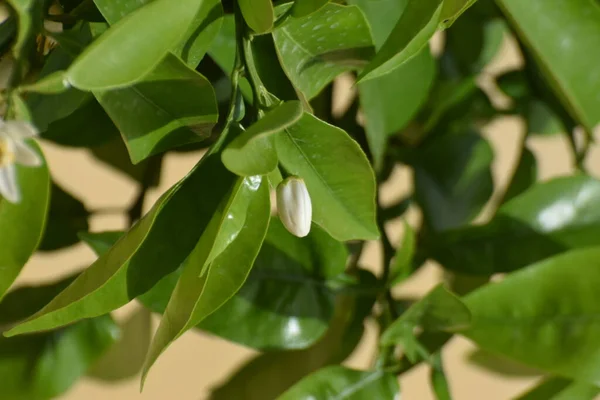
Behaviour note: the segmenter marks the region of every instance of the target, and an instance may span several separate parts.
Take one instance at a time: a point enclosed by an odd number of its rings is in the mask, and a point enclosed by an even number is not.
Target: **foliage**
[[[213,399],[398,399],[402,392],[397,378],[422,362],[430,366],[432,391],[439,400],[453,398],[440,351],[454,335],[464,335],[484,351],[510,359],[545,375],[538,385],[522,395],[522,399],[591,399],[599,393],[600,371],[600,181],[586,170],[586,159],[600,121],[600,8],[594,0],[222,0],[10,0],[0,5],[0,113],[0,383],[0,399],[49,399],[61,395],[85,375],[113,382],[141,375],[141,381],[156,379],[151,367],[178,337],[202,330],[262,352],[212,392]],[[130,176],[140,188],[135,203],[123,207],[131,222],[125,232],[90,232],[89,218],[96,212],[53,181],[43,154],[45,142],[87,149],[101,162]],[[98,258],[75,275],[38,286],[14,286],[16,278],[35,251],[52,252],[84,242],[96,252]],[[526,122],[509,185],[499,196],[493,177],[494,150],[481,130],[487,123],[510,114]],[[536,155],[529,148],[532,135],[564,135],[575,173],[543,182],[538,180]],[[142,214],[146,192],[158,182],[165,153],[200,149],[198,164]],[[524,64],[495,78],[496,88],[511,99],[508,107],[497,106],[476,80],[497,55],[507,37],[517,42]],[[427,260],[437,260],[449,278],[421,298],[410,302],[393,294]],[[374,364],[362,371],[342,364],[362,339],[366,319],[376,320],[380,331]],[[396,205],[384,207],[377,193],[382,184],[392,183],[396,165],[412,170],[412,193]],[[347,110],[333,113],[333,82],[344,73],[357,85]],[[400,243],[391,243],[385,228],[388,222],[400,219],[411,205],[423,215],[420,224],[405,223]],[[385,251],[376,277],[360,261],[366,241],[379,241]],[[120,327],[110,313],[134,300],[140,304],[139,312]],[[429,45],[437,31],[446,39],[435,55]],[[271,213],[270,194],[277,193],[281,218]],[[162,316],[157,332],[151,335],[150,312]],[[484,223],[473,223],[486,206],[494,212]],[[27,162],[25,149],[25,145],[41,163]],[[493,357],[479,363],[495,369]],[[19,140],[14,139],[15,126],[22,127]]]

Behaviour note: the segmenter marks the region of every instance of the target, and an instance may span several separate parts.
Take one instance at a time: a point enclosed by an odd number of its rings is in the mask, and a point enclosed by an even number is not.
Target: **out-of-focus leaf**
[[[436,353],[436,354],[432,356],[431,369],[430,375],[431,385],[436,396],[437,400],[451,400],[452,398],[448,384],[448,380],[444,371],[442,357],[440,353]]]
[[[390,269],[389,285],[393,286],[405,280],[411,275],[416,247],[416,235],[414,230],[411,225],[404,221],[403,237],[401,242],[398,247]]]
[[[525,146],[522,150],[518,163],[510,181],[505,194],[501,202],[504,203],[516,197],[524,192],[536,183],[538,175],[537,163],[534,154]]]
[[[584,383],[562,378],[554,377],[543,380],[536,386],[514,400],[594,400],[600,392],[598,386],[587,383]]]

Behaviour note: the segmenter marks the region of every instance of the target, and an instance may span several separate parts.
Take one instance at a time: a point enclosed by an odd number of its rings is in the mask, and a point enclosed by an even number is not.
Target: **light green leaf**
[[[315,12],[327,4],[329,0],[295,0],[292,9],[292,16],[299,18],[306,16]]]
[[[45,94],[56,94],[61,93],[66,91],[69,87],[68,83],[65,78],[65,71],[56,71],[40,79],[33,84],[25,85],[19,87],[19,91],[24,92],[33,92]]]
[[[322,369],[306,377],[278,398],[278,400],[307,400],[311,399],[336,400],[348,399],[357,400],[382,399],[393,399],[399,396],[400,390],[396,377],[391,373],[378,370],[370,371],[361,371],[349,369],[341,366],[331,366]]]
[[[16,165],[17,179],[21,195],[21,201],[16,204],[10,202],[0,197],[0,300],[8,289],[17,277],[28,260],[38,247],[44,232],[50,199],[50,181],[49,172],[44,159],[40,167],[27,167]],[[33,148],[43,160],[43,156],[39,147],[34,141],[30,140],[27,144]]]
[[[241,229],[235,238],[211,261],[209,259],[214,248],[220,246],[219,235],[203,234],[185,262],[182,272],[149,350],[142,374],[142,386],[150,368],[171,343],[188,330],[192,328],[220,307],[240,289],[249,274],[267,231],[270,211],[268,181],[256,175],[255,177],[239,178],[231,198],[225,200],[226,204],[222,211],[216,213],[209,225],[221,225],[227,219],[239,220]]]
[[[536,386],[527,392],[515,399],[516,400],[594,400],[600,392],[600,387],[591,384],[555,377],[543,380]]]
[[[513,0],[498,0],[498,4],[523,42],[532,53],[547,81],[551,87],[573,118],[591,130],[600,122],[600,75],[588,73],[595,70],[600,63],[600,54],[597,50],[600,46],[600,9],[596,2],[587,0],[572,0],[567,2],[560,0],[533,0],[529,1]],[[562,29],[555,29],[558,25]]]
[[[597,300],[597,289],[600,284],[600,247],[594,247],[571,251],[529,266],[522,270],[509,275],[500,282],[486,285],[466,296],[464,300],[473,316],[471,326],[462,333],[483,349],[501,354],[550,373],[594,384],[600,379],[600,326],[595,318],[600,312],[600,304]]]
[[[477,1],[475,0],[444,0],[440,20],[441,21],[440,26],[442,28],[446,28],[450,27],[459,16],[463,13],[471,6]]]
[[[258,121],[252,125],[225,148],[221,155],[222,161],[229,170],[241,176],[262,175],[267,174],[275,169],[277,165],[277,155],[272,136],[282,131],[299,120],[303,113],[302,104],[298,101],[290,101],[282,104],[267,113]]]
[[[364,16],[356,6],[344,6],[329,3],[308,18],[292,19],[280,27],[274,30],[273,35],[276,47],[283,67],[291,82],[310,100],[314,97],[339,74],[359,68],[373,55],[373,46],[370,30]],[[290,3],[277,7],[277,13],[283,13],[289,8]]]
[[[84,90],[105,90],[129,85],[139,80],[156,67],[169,50],[178,43],[185,33],[193,20],[202,2],[197,0],[180,0],[175,7],[171,0],[157,0],[140,8],[118,22],[85,49],[83,53],[79,55],[67,71],[66,76],[72,86]]]
[[[448,380],[445,373],[443,366],[443,362],[442,358],[441,353],[438,352],[432,356],[432,362],[430,375],[431,385],[434,392],[436,396],[437,400],[451,400],[452,398],[449,387]]]
[[[222,165],[218,154],[208,153],[187,176],[175,185],[159,199],[150,212],[139,221],[105,254],[98,259],[69,286],[41,310],[29,319],[6,333],[11,336],[17,334],[49,329],[66,325],[78,320],[102,315],[126,304],[136,297],[146,292],[165,276],[177,269],[194,247],[225,195],[230,191],[235,179]],[[210,193],[198,191],[198,187],[211,187]]]
[[[18,27],[18,32],[12,47],[12,51],[15,58],[19,59],[25,54],[29,47],[34,45],[35,43],[33,38],[36,32],[40,31],[42,27],[43,9],[43,3],[35,0],[8,0],[8,2],[15,11],[17,15]]]
[[[411,225],[404,221],[403,239],[397,249],[396,253],[391,265],[389,281],[390,281],[390,286],[394,286],[408,278],[413,273],[413,260],[416,248],[416,235],[414,230]]]
[[[285,134],[276,135],[276,147],[280,162],[289,173],[303,178],[307,186],[312,201],[313,221],[322,227],[334,238],[341,241],[356,239],[377,239],[379,234],[375,219],[375,183],[373,171],[359,145],[342,130],[326,123],[309,114],[305,114],[296,124],[286,129]]]
[[[106,91],[95,91],[94,95],[119,129],[127,146],[132,162],[136,164],[150,156],[182,145],[201,141],[209,136],[212,128],[218,120],[218,110],[213,88],[205,77],[188,67],[174,55],[168,54],[153,71],[141,81],[130,87]]]
[[[363,70],[359,76],[359,81],[363,82],[389,73],[419,53],[436,31],[441,15],[443,4],[443,0],[410,0],[396,25],[381,48],[369,64]]]
[[[554,179],[537,185],[511,200],[498,209],[497,214],[489,223],[448,232],[432,240],[432,256],[446,268],[463,273],[482,275],[512,271],[543,259],[571,249],[600,245],[600,210],[597,206],[600,195],[600,181],[583,175]]]
[[[261,34],[269,32],[273,27],[275,17],[273,7],[271,0],[237,0],[244,19],[249,27],[256,33]]]

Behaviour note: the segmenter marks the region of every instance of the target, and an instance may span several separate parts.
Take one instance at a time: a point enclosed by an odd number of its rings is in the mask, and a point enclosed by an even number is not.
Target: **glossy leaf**
[[[273,134],[278,134],[302,118],[303,110],[302,104],[298,101],[290,101],[282,104],[270,111],[231,142],[224,150],[221,155],[222,161],[229,170],[241,176],[262,175],[267,174],[275,169],[278,161],[273,138]]]
[[[112,345],[119,335],[119,329],[109,316],[102,316],[97,318],[83,321],[60,330],[11,338],[0,337],[0,379],[2,383],[2,394],[3,398],[14,400],[49,399],[57,397],[65,392],[84,375],[87,369]]]
[[[53,183],[51,191],[49,211],[44,235],[40,246],[40,250],[47,251],[55,250],[72,245],[80,241],[77,235],[78,231],[87,231],[89,226],[88,222],[89,212],[85,207],[83,203],[67,192],[55,183]]]
[[[600,393],[600,389],[595,385],[584,383],[562,378],[555,377],[546,379],[530,390],[514,400],[569,400],[573,399],[584,400],[595,400]]]
[[[450,27],[456,19],[478,0],[444,0],[441,15],[441,27],[446,28]]]
[[[600,306],[597,300],[597,288],[600,283],[600,248],[594,247],[571,251],[529,266],[522,270],[509,275],[501,282],[489,284],[463,298],[473,316],[471,327],[462,333],[483,349],[506,356],[551,373],[590,383],[597,383],[600,376],[599,327],[594,317],[600,310]]]
[[[416,234],[411,225],[404,221],[404,227],[402,240],[398,247],[390,269],[390,286],[393,286],[407,279],[413,273],[413,261],[416,249]]]
[[[271,0],[237,0],[244,19],[247,25],[256,33],[261,34],[269,32],[273,27],[274,21],[275,19],[273,7]]]
[[[502,201],[504,203],[516,197],[524,192],[536,183],[538,175],[538,169],[535,155],[527,147],[523,147],[520,157],[505,194]]]
[[[221,201],[233,186],[234,176],[222,166],[219,155],[211,153],[203,158],[192,171],[159,199],[150,212],[139,221],[105,254],[99,258],[67,288],[42,309],[28,320],[6,333],[12,335],[40,330],[45,330],[68,324],[81,319],[102,315],[126,304],[136,297],[146,292],[165,276],[177,269],[194,247],[199,238],[206,229],[209,222]],[[197,189],[206,185],[211,187],[210,196]]]
[[[154,70],[141,81],[130,87],[115,90],[94,92],[95,96],[121,132],[128,149],[131,159],[134,164],[150,156],[181,145],[198,142],[209,136],[212,128],[219,118],[214,92],[209,82],[205,77],[186,66],[183,62],[170,53]]]
[[[364,68],[359,76],[359,81],[363,82],[389,73],[419,53],[436,31],[442,12],[444,2],[440,0],[424,0],[418,1],[410,0],[400,18],[386,40],[370,63]]]
[[[343,399],[364,400],[376,398],[381,399],[392,399],[399,395],[400,390],[397,379],[392,373],[381,371],[361,371],[349,369],[341,366],[331,366],[318,371],[305,378],[283,394],[277,400],[288,400],[329,399]]]
[[[223,10],[220,0],[203,0],[195,17],[187,31],[183,36],[183,40],[176,43],[170,50],[194,69],[199,64],[220,29],[223,18]],[[116,23],[129,14],[154,0],[124,0],[116,2],[111,0],[93,0],[104,17],[111,25]]]
[[[591,130],[600,122],[600,99],[597,95],[600,91],[600,75],[588,73],[595,70],[600,61],[600,55],[596,50],[600,45],[600,26],[597,22],[600,18],[600,10],[595,2],[584,0],[577,0],[566,2],[559,0],[534,0],[525,2],[518,0],[498,0],[498,4],[512,24],[520,38],[532,53],[551,88],[569,111],[572,117]],[[560,26],[564,29],[556,30],[555,26]]]
[[[477,133],[463,133],[446,135],[434,141],[419,152],[416,161],[414,177],[415,185],[415,197],[422,208],[426,222],[436,231],[442,231],[458,227],[467,223],[477,215],[492,195],[493,189],[493,180],[491,172],[491,166],[493,159],[493,152],[490,144]]]
[[[25,264],[37,248],[42,238],[44,232],[50,199],[50,178],[47,166],[43,160],[43,165],[34,168],[16,165],[18,183],[20,188],[21,196],[21,203],[12,203],[0,197],[0,300],[8,289],[17,277]],[[43,158],[40,148],[35,142],[29,141],[29,145]]]
[[[433,246],[433,257],[446,268],[463,273],[483,275],[512,271],[543,259],[571,249],[600,245],[599,237],[600,227],[600,215],[596,206],[600,193],[600,181],[590,177],[581,175],[559,178],[535,185],[530,189],[506,203],[498,209],[497,214],[488,224],[470,227],[449,232],[434,240],[438,243]]]
[[[181,0],[175,8],[170,0],[156,0],[135,11],[114,25],[90,45],[77,58],[67,71],[66,76],[71,85],[83,90],[106,90],[131,84],[139,80],[156,67],[169,50],[183,37],[194,18],[202,2],[195,0]],[[161,29],[155,28],[161,25]]]
[[[319,92],[337,76],[344,72],[356,69],[364,64],[373,54],[373,46],[369,26],[360,10],[353,6],[345,6],[329,3],[308,18],[300,19],[292,19],[273,31],[274,41],[284,70],[291,81],[309,100],[316,96]],[[282,13],[289,9],[290,4],[277,7],[277,12]]]
[[[327,4],[329,0],[295,0],[292,9],[292,16],[299,18],[306,16],[313,13],[321,8]]]
[[[341,241],[356,239],[376,239],[379,235],[375,220],[375,183],[372,169],[360,147],[342,130],[326,123],[308,114],[304,115],[296,124],[286,129],[285,134],[276,135],[276,147],[280,162],[287,171],[304,179],[311,197],[313,210],[313,221],[322,227],[334,238]]]
[[[160,324],[149,349],[142,373],[142,386],[150,368],[171,343],[188,330],[192,328],[218,309],[240,289],[247,278],[267,232],[270,211],[268,181],[256,175],[255,177],[239,178],[234,191],[222,211],[217,213],[209,223],[208,234],[203,234],[185,262],[181,275],[170,299]],[[222,225],[239,224],[237,236],[224,238],[221,232],[226,231],[228,227]],[[211,235],[211,226],[216,226],[220,232],[216,235]],[[214,248],[223,246],[221,252],[215,252]],[[229,240],[225,247],[222,243],[225,239]]]

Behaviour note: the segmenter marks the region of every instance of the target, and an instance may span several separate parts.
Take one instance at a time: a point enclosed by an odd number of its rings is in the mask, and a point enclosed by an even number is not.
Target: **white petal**
[[[16,142],[15,155],[15,160],[17,164],[19,164],[30,167],[37,167],[42,165],[42,159],[39,154],[35,151],[28,145],[22,142]]]
[[[297,177],[289,177],[279,184],[277,190],[277,206],[279,215],[282,222],[289,232],[299,237],[304,237],[308,235],[311,227],[312,213],[312,206],[310,197],[306,186],[303,180]]]
[[[10,164],[0,169],[0,195],[10,202],[15,203],[19,203],[21,199],[21,193],[16,181],[16,170],[14,164]]]
[[[38,135],[38,132],[34,125],[28,122],[22,121],[6,121],[3,130],[9,134],[14,140],[20,140],[34,137]]]

